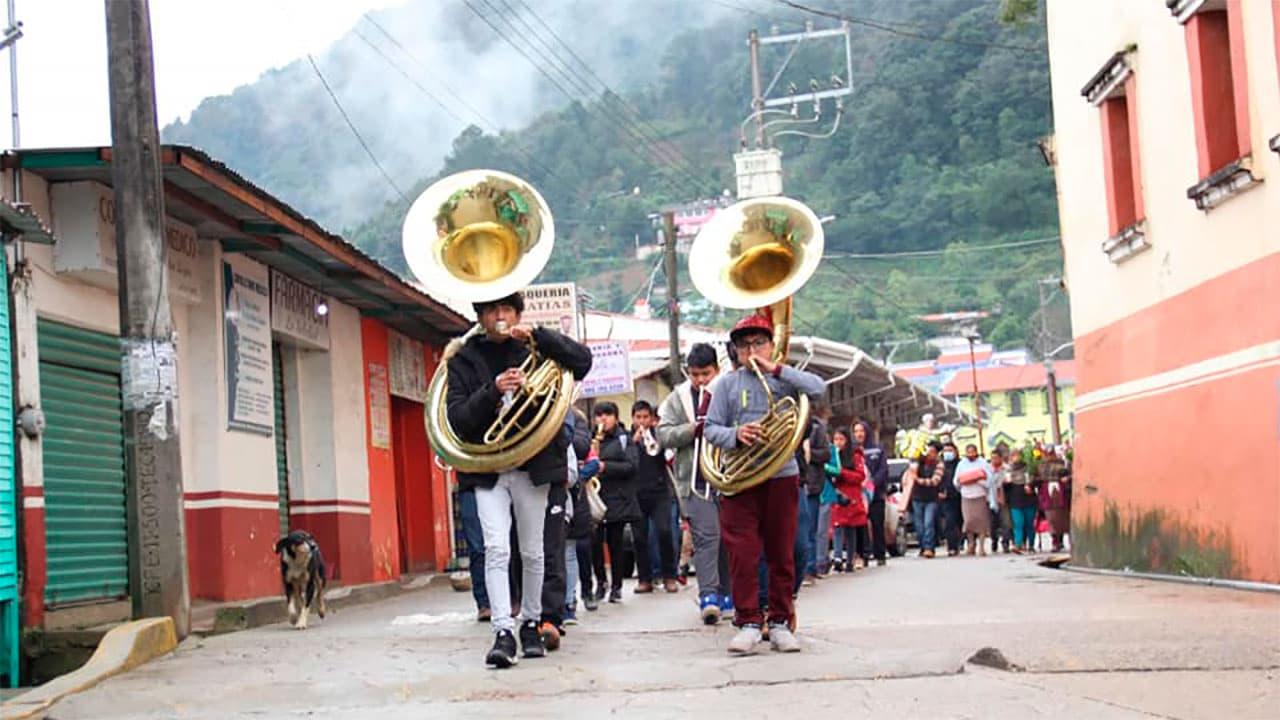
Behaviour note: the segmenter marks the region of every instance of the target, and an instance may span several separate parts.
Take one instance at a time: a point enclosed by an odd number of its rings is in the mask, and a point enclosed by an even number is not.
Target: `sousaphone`
[[[734,309],[755,309],[771,321],[775,346],[773,362],[786,362],[791,333],[792,297],[816,271],[823,252],[824,236],[817,214],[801,202],[783,197],[765,197],[744,200],[718,212],[699,232],[689,251],[689,269],[693,285],[712,303]],[[733,495],[760,484],[777,473],[794,454],[807,432],[810,410],[808,396],[775,398],[755,361],[748,358],[747,365],[757,374],[769,398],[769,411],[761,421],[764,431],[762,438],[753,444],[726,451],[704,442],[699,461],[703,476],[724,495]]]
[[[410,270],[429,293],[459,301],[482,302],[502,299],[530,284],[548,262],[554,242],[554,221],[542,196],[532,186],[516,176],[494,170],[471,170],[448,176],[425,189],[412,204],[403,224],[403,251]],[[527,382],[506,401],[478,444],[462,440],[453,430],[447,418],[447,360],[468,338],[485,331],[478,324],[446,349],[445,362],[433,377],[425,403],[426,424],[433,449],[444,462],[460,471],[481,473],[498,472],[519,467],[543,449],[561,429],[574,397],[572,373],[539,354],[535,343],[529,341],[529,355],[521,367]]]

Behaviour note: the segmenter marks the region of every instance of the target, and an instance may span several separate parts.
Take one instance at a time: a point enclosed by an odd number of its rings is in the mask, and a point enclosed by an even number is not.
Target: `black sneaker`
[[[598,603],[593,593],[584,598],[584,605],[587,611],[594,612],[598,610]]]
[[[621,588],[614,588],[609,592],[608,602],[613,603],[622,603],[622,595]]]
[[[527,658],[540,658],[546,656],[546,650],[536,622],[532,620],[526,620],[519,628],[520,643],[523,651],[523,656]]]
[[[600,601],[605,599],[608,593],[608,591],[602,584],[596,589],[595,596],[596,601]]]
[[[508,668],[518,663],[516,640],[510,630],[501,630],[496,633],[493,646],[486,656],[485,663],[500,669]]]

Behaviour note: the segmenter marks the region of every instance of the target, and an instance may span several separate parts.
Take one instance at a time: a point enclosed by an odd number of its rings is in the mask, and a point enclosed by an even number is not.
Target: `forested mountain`
[[[817,332],[871,349],[882,340],[925,336],[933,330],[913,318],[918,313],[971,309],[995,311],[981,329],[986,338],[1004,345],[1034,342],[1030,322],[1039,307],[1039,282],[1061,268],[1057,243],[1017,244],[1057,235],[1054,184],[1034,142],[1050,132],[1049,80],[1042,18],[1002,25],[998,0],[866,0],[855,5],[814,0],[805,6],[853,15],[854,95],[846,100],[840,127],[829,139],[777,138],[784,155],[786,193],[835,218],[826,225],[829,258],[797,300],[798,332]],[[594,48],[609,47],[590,27],[590,14],[554,13],[532,3],[547,21],[520,39],[472,21],[468,42],[520,46],[530,58],[516,56],[512,70],[541,89],[526,107],[543,112],[514,130],[472,125],[455,136],[440,167],[401,187],[409,199],[436,177],[466,168],[493,167],[521,174],[544,193],[557,219],[558,245],[543,280],[572,279],[595,290],[598,304],[620,311],[648,289],[653,260],[633,261],[635,240],[652,238],[650,215],[666,204],[716,195],[734,186],[731,153],[737,148],[740,122],[751,112],[746,30],[792,32],[810,20],[817,28],[834,26],[836,21],[763,0],[668,4],[668,9],[694,5],[720,8],[691,22],[656,21],[681,31],[635,38],[592,73]],[[399,228],[407,205],[376,173],[322,94],[284,135],[299,142],[289,164],[255,156],[254,147],[265,140],[257,129],[219,149],[235,125],[211,125],[201,113],[166,137],[201,144],[313,214],[338,201],[316,176],[363,166],[363,182],[393,199],[370,211],[350,237],[396,270],[403,270]],[[810,42],[792,57],[780,82],[800,85],[844,71],[843,47]],[[474,82],[462,73],[450,78],[468,103],[495,102],[505,86]],[[250,95],[267,107],[271,90],[255,86],[211,105],[225,108],[231,123]],[[406,141],[393,135],[366,138],[382,163],[394,166]],[[680,280],[691,319],[712,322],[723,319],[700,309],[686,277]],[[784,60],[785,50],[764,46],[766,83]],[[349,110],[361,130],[360,114],[378,113],[378,106]],[[821,129],[829,129],[834,107],[827,104]],[[546,74],[527,79],[535,60]],[[977,247],[1012,244],[1007,250],[973,250]],[[844,257],[840,255],[893,254],[888,258]],[[609,75],[614,62],[630,75]],[[906,348],[899,358],[921,353]]]

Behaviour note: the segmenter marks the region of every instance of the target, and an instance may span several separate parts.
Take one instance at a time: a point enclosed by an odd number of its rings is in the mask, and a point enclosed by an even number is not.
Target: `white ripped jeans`
[[[549,489],[547,485],[534,486],[527,472],[509,471],[500,474],[494,488],[476,488],[476,505],[484,536],[485,558],[485,581],[489,596],[493,631],[515,630],[516,620],[511,617],[511,599],[508,579],[511,553],[510,534],[513,508],[517,528],[522,565],[521,600],[520,620],[539,620],[541,613],[541,600],[544,571],[543,543],[544,523]]]

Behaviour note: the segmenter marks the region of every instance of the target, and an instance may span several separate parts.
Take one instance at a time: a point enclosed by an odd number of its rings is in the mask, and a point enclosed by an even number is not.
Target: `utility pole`
[[[757,30],[751,29],[748,35],[748,39],[751,70],[752,92],[752,111],[755,116],[755,149],[763,149],[765,145],[764,122],[764,103],[759,58],[759,36]]]
[[[1050,352],[1052,338],[1049,329],[1047,315],[1047,307],[1052,295],[1046,295],[1046,288],[1061,283],[1060,278],[1051,276],[1040,281],[1039,285],[1041,330],[1040,337],[1046,372],[1046,388],[1047,408],[1050,419],[1050,435],[1052,442],[1055,446],[1061,443],[1061,436],[1056,379],[1053,356],[1057,351]]]
[[[183,494],[177,412],[176,354],[170,307],[166,293],[167,277],[163,194],[148,0],[105,0],[112,142],[111,170],[114,193],[118,267],[126,469],[128,477],[129,586],[134,618],[171,616],[180,639],[188,634],[190,609],[183,521]]]
[[[666,276],[667,290],[669,344],[669,374],[673,388],[682,378],[679,344],[679,312],[676,246],[677,242],[673,211],[665,211],[663,215],[663,239],[664,269]]]
[[[985,457],[985,449],[983,435],[983,425],[981,399],[976,369],[976,361],[975,346],[976,336],[970,334],[967,338],[969,343],[971,362],[971,372],[975,409],[975,419],[978,436],[979,451],[981,456]]]

